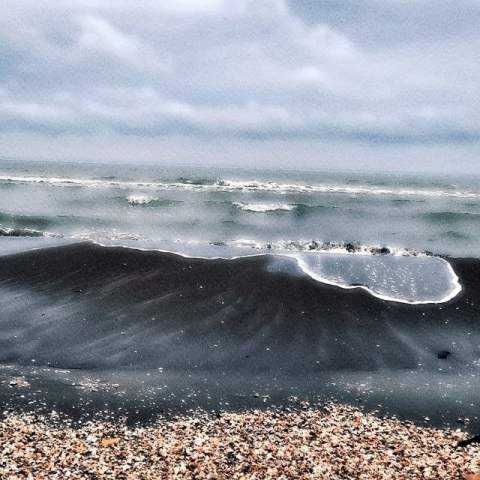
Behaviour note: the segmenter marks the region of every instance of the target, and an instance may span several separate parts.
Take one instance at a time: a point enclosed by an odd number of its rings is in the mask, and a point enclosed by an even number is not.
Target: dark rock
[[[345,249],[349,252],[351,253],[356,251],[356,248],[354,244],[350,243],[346,243],[345,245]]]
[[[437,353],[437,358],[440,359],[446,359],[452,354],[451,352],[446,350],[443,350]]]

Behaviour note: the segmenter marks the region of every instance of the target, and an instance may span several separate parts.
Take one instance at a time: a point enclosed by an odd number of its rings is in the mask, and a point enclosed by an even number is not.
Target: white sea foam
[[[43,231],[35,229],[29,228],[3,227],[5,226],[0,225],[0,237],[36,237],[38,238],[42,237],[49,238],[63,238],[63,234],[47,231]]]
[[[151,196],[147,195],[129,195],[127,198],[128,203],[131,205],[147,205],[152,203],[158,201],[158,197]]]
[[[393,256],[430,256],[431,254],[395,246],[391,246],[368,244],[370,245],[345,242],[323,242],[319,240],[310,240],[306,239],[294,240],[280,240],[269,242],[264,242],[246,238],[244,239],[237,239],[226,243],[226,245],[241,248],[251,248],[256,250],[282,252],[317,252],[337,254],[356,255],[378,255],[387,254]]]
[[[295,205],[278,203],[245,203],[239,202],[233,204],[240,209],[245,211],[262,213],[278,211],[291,211],[295,209]]]
[[[111,231],[85,231],[74,233],[67,238],[74,240],[87,241],[91,241],[95,243],[100,242],[132,241],[136,242],[144,238],[140,235],[129,232],[125,232],[115,230]]]
[[[326,254],[335,252],[311,252],[307,253],[271,252],[261,251],[257,253],[236,255],[214,255],[204,256],[174,249],[157,249],[127,246],[120,244],[104,243],[98,241],[94,242],[105,247],[120,247],[143,251],[156,251],[175,254],[185,258],[200,258],[208,260],[222,259],[231,260],[242,258],[269,255],[279,258],[286,258],[294,260],[298,265],[304,274],[321,283],[335,286],[344,289],[363,289],[371,295],[382,300],[415,305],[445,303],[459,294],[462,289],[459,279],[452,267],[448,261],[438,257],[423,258],[424,264],[418,265],[403,266],[399,275],[397,269],[387,269],[387,275],[381,261],[369,272],[372,282],[364,285],[349,284],[350,268],[344,270],[340,268],[336,275],[328,275],[323,272],[321,266],[321,257],[330,257],[334,260],[339,257],[338,253],[332,256]],[[442,287],[441,291],[423,292],[417,290],[434,277],[427,277],[424,273],[425,267],[432,267],[433,263],[429,263],[434,261],[436,270],[431,274],[436,276],[436,280],[441,279]],[[419,293],[416,299],[408,295]],[[404,260],[417,261],[423,260],[411,258]],[[316,260],[312,263],[308,258]],[[400,279],[399,285],[394,284]],[[407,278],[407,285],[405,281],[405,274]]]
[[[18,228],[4,227],[0,226],[0,237],[39,237],[48,236],[47,232],[40,231],[38,230],[26,228]]]
[[[337,263],[336,267],[338,271],[336,275],[328,274],[323,270],[321,263],[323,254],[318,255],[312,254],[296,254],[287,255],[295,259],[304,273],[319,282],[336,286],[345,289],[363,289],[376,298],[388,301],[415,305],[444,303],[452,299],[460,293],[462,289],[459,279],[449,262],[439,257],[434,257],[426,259],[406,259],[402,262],[410,261],[410,265],[395,265],[395,268],[386,268],[385,259],[379,265],[361,265],[363,273],[369,269],[367,283],[363,285],[353,284],[352,279],[356,277],[352,272],[354,265],[350,264],[344,269]],[[433,279],[439,284],[435,290],[431,290]],[[427,274],[424,271],[429,269],[433,270]]]
[[[215,191],[236,192],[246,192],[261,191],[284,194],[300,193],[304,194],[313,193],[327,193],[353,195],[375,195],[408,196],[441,197],[468,198],[480,198],[480,191],[470,191],[431,189],[393,188],[384,188],[376,186],[367,186],[357,185],[353,186],[341,185],[286,183],[281,183],[269,181],[257,181],[223,180],[211,183],[193,183],[186,181],[160,182],[152,181],[131,181],[86,179],[62,177],[12,176],[0,175],[0,182],[9,183],[34,183],[62,187],[68,186],[106,188],[110,187],[123,188],[151,188],[161,190]]]

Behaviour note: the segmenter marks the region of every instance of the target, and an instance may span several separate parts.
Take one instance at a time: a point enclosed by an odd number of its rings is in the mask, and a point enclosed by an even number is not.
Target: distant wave
[[[252,212],[258,212],[263,213],[267,212],[284,211],[290,211],[294,210],[296,206],[291,204],[273,203],[246,203],[238,202],[233,205],[242,210]]]
[[[159,199],[156,197],[149,196],[145,195],[129,195],[127,198],[128,203],[132,205],[147,205],[158,201]]]
[[[0,237],[41,237],[46,236],[45,232],[40,231],[31,229],[13,228],[8,228],[0,227]]]
[[[182,177],[174,181],[136,181],[101,179],[87,179],[60,177],[14,176],[0,175],[0,183],[34,183],[62,187],[76,186],[81,187],[92,187],[103,188],[107,187],[128,188],[150,188],[164,190],[215,191],[236,192],[243,192],[262,191],[283,194],[304,193],[323,193],[355,195],[378,195],[440,197],[473,198],[480,198],[480,191],[459,191],[448,189],[385,188],[377,186],[354,185],[282,183],[270,181],[260,181],[200,179],[187,179]]]
[[[232,205],[244,211],[260,213],[279,212],[293,212],[297,215],[302,216],[317,210],[332,209],[339,208],[335,206],[313,205],[309,205],[302,203],[281,203],[277,202],[263,203],[252,203],[236,202]]]
[[[181,202],[176,201],[167,199],[163,199],[158,197],[147,195],[130,195],[125,198],[129,204],[133,206],[172,206],[176,205]]]
[[[178,178],[177,178],[175,183],[182,184],[200,186],[206,186],[211,185],[220,184],[223,182],[220,180],[209,178],[196,178],[180,177]]]

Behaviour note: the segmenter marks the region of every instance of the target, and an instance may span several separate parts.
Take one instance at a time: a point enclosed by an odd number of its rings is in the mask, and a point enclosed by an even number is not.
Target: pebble
[[[303,402],[299,408],[285,411],[273,409],[209,414],[202,412],[170,418],[160,418],[152,425],[130,427],[119,421],[90,421],[76,426],[64,419],[49,420],[48,416],[4,412],[4,418],[0,425],[0,478],[9,480],[32,479],[124,479],[128,480],[189,479],[390,479],[451,479],[480,480],[480,446],[474,444],[460,449],[457,443],[466,438],[465,432],[424,427],[392,418],[380,418],[350,406],[331,404],[319,408]]]

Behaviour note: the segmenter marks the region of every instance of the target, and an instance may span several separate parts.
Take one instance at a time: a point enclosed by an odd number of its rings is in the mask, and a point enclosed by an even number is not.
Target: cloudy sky
[[[476,0],[148,0],[2,0],[0,20],[0,157],[15,158],[120,161],[322,168],[326,167],[480,171],[480,2]]]

